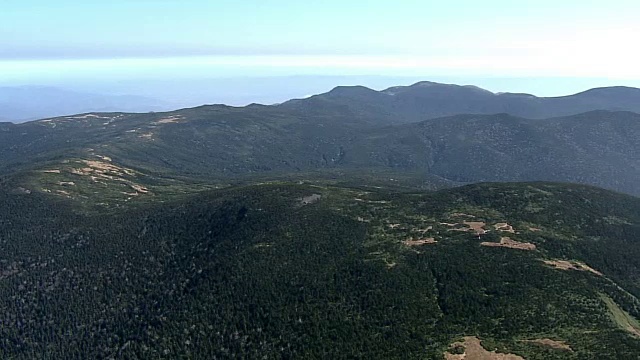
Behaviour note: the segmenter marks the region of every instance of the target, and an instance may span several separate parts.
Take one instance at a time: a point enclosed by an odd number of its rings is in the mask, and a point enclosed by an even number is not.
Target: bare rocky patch
[[[482,242],[481,245],[491,247],[500,247],[514,249],[531,251],[536,250],[536,246],[534,244],[525,242],[519,242],[508,237],[502,237],[500,243],[488,242]]]
[[[464,213],[459,213],[453,213],[449,216],[452,217],[458,217],[471,218],[475,218],[475,216],[473,215],[468,214]]]
[[[486,222],[477,221],[464,221],[462,224],[448,223],[441,222],[440,224],[450,227],[452,231],[473,232],[477,235],[484,235],[488,231],[483,228],[486,226]],[[462,227],[456,227],[458,226],[464,226]]]
[[[140,185],[134,184],[130,184],[128,185],[138,193],[140,193],[144,194],[149,193],[149,190],[145,187]]]
[[[308,205],[313,204],[321,200],[322,195],[318,194],[311,194],[313,195],[306,196],[299,199],[301,205]]]
[[[438,242],[433,238],[423,238],[421,239],[409,239],[402,242],[404,245],[412,247],[414,246],[418,246],[428,244],[434,244]]]
[[[510,232],[511,233],[515,234],[516,232],[512,225],[511,225],[507,223],[498,223],[493,225],[496,231]]]
[[[89,176],[92,178],[99,178],[113,180],[124,180],[119,178],[119,177],[127,175],[128,176],[136,176],[136,172],[134,170],[112,164],[111,162],[94,160],[81,160],[77,162],[85,166],[68,170],[73,174],[81,176]]]
[[[522,341],[522,342],[531,343],[542,346],[544,346],[559,350],[570,351],[568,352],[573,352],[573,350],[566,342],[544,338],[545,339],[523,340]]]
[[[184,119],[184,117],[175,115],[177,116],[169,116],[158,120],[153,122],[152,124],[157,125],[175,123],[177,123]]]
[[[465,221],[463,224],[469,227],[470,231],[474,232],[475,234],[480,235],[484,234],[487,232],[484,228],[485,225],[486,227],[486,222],[473,221],[475,222]]]
[[[150,133],[144,133],[139,135],[138,137],[142,139],[149,140],[154,140],[154,133],[152,132],[148,132]]]
[[[585,264],[578,261],[570,260],[572,261],[566,260],[543,260],[544,263],[553,267],[556,269],[568,271],[568,270],[583,271],[587,271],[600,276],[604,275],[602,273],[592,268]]]
[[[70,160],[66,160],[60,169],[49,169],[40,172],[48,174],[44,181],[47,186],[61,187],[63,189],[53,191],[42,188],[41,191],[71,197],[80,193],[86,189],[86,185],[92,186],[99,185],[107,186],[111,184],[115,185],[128,187],[130,190],[126,190],[117,192],[129,197],[141,195],[151,195],[151,191],[146,187],[136,182],[134,178],[141,174],[131,169],[114,164],[111,158],[106,156],[91,154],[96,157],[92,159]],[[47,176],[52,176],[64,173],[65,177],[56,176],[52,179]],[[76,189],[70,193],[64,190]]]
[[[444,355],[446,360],[524,360],[524,358],[514,354],[508,354],[498,353],[494,351],[489,351],[483,348],[480,341],[477,337],[465,337],[462,342],[457,342],[451,345],[452,348],[461,347],[465,350],[462,354],[454,354],[449,351],[445,352]]]
[[[111,117],[107,116],[98,115],[94,114],[84,114],[86,115],[72,116],[66,117],[66,119],[75,119],[73,120],[80,119],[111,119]]]

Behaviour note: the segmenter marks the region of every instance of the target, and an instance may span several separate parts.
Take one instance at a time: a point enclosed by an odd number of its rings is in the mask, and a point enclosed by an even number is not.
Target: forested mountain
[[[390,123],[406,123],[459,114],[486,114],[507,113],[524,118],[545,118],[567,116],[597,110],[640,112],[640,89],[624,87],[597,88],[573,95],[558,97],[538,97],[528,94],[500,93],[496,94],[474,86],[463,86],[437,83],[425,81],[409,86],[394,87],[381,91],[377,91],[360,86],[348,87],[338,87],[328,93],[301,100],[293,100],[283,105],[287,107],[302,108],[313,108],[335,106],[346,106],[366,116]]]
[[[21,124],[0,123],[0,359],[353,358],[460,359],[463,353],[497,357],[500,352],[516,359],[636,359],[640,349],[640,198],[567,182],[590,184],[640,195],[640,114],[623,110],[636,110],[636,89],[619,88],[597,89],[564,98],[537,98],[527,95],[495,94],[473,87],[423,83],[378,92],[365,88],[337,88],[329,93],[278,105],[237,107],[212,105],[163,113],[91,113],[40,120]]]
[[[640,175],[640,115],[629,112],[615,112],[596,111],[568,117],[533,120],[520,118],[505,114],[491,115],[464,115],[425,121],[419,123],[372,130],[364,133],[353,143],[345,147],[344,166],[388,167],[400,170],[427,173],[456,182],[464,183],[488,181],[560,181],[595,185],[638,195],[640,190],[637,180]]]
[[[123,113],[95,113],[44,120],[15,125],[9,124],[0,125],[0,169],[6,173],[21,170],[58,170],[71,161],[89,161],[104,157],[111,159],[115,165],[165,177],[184,177],[226,181],[250,177],[317,172],[383,173],[386,178],[404,177],[435,186],[488,181],[528,181],[539,180],[583,183],[640,195],[640,142],[640,115],[629,112],[594,111],[565,117],[545,119],[526,119],[507,114],[487,115],[459,115],[408,124],[389,125],[379,118],[369,117],[352,107],[332,104],[325,107],[315,106],[311,108],[254,105],[242,108],[215,105],[164,113],[131,114]]]
[[[466,347],[479,338],[484,348],[530,359],[635,359],[640,351],[639,333],[640,297],[640,199],[588,187],[545,183],[475,185],[432,193],[393,192],[387,189],[337,187],[321,183],[297,185],[278,183],[223,189],[162,203],[146,203],[97,214],[81,212],[77,200],[26,191],[9,179],[2,181],[0,195],[0,355],[3,359],[174,358],[443,358],[446,353],[464,352],[464,346],[450,346],[466,335]]]

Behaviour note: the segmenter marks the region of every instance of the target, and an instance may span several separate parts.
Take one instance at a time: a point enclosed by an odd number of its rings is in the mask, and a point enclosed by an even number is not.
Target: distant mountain
[[[283,105],[287,107],[312,109],[324,106],[346,106],[358,114],[389,123],[406,123],[459,114],[487,114],[506,113],[517,116],[533,119],[566,116],[596,110],[625,111],[640,112],[640,89],[625,87],[613,87],[593,89],[573,95],[560,97],[538,97],[529,94],[495,93],[473,86],[464,86],[425,82],[420,82],[410,86],[393,87],[382,91],[377,91],[360,86],[346,87],[338,87],[327,93],[314,96],[307,99],[293,100]]]
[[[167,103],[162,101],[139,96],[125,95],[112,95],[85,93],[50,87],[22,86],[20,87],[0,87],[0,121],[6,121],[19,122],[50,117],[90,112],[120,111],[133,112],[143,112],[168,110],[172,107]]]

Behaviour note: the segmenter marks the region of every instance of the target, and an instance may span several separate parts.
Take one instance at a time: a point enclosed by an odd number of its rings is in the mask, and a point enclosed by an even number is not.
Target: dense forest
[[[0,189],[0,359],[270,358],[442,358],[462,336],[477,336],[487,350],[516,354],[528,359],[635,359],[640,351],[640,330],[635,319],[640,317],[640,244],[640,199],[583,186],[545,183],[483,184],[433,192],[407,192],[384,188],[337,186],[321,182],[300,184],[280,183],[232,187],[168,198],[166,202],[144,202],[94,211],[79,205],[79,200],[23,189],[7,178]],[[568,345],[570,350],[539,345],[536,339],[554,339]]]

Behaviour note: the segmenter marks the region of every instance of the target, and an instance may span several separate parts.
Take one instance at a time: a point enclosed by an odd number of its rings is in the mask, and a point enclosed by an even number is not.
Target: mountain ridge
[[[399,94],[393,96],[363,87],[337,87],[328,93],[272,106],[255,104],[243,107],[208,105],[168,112],[148,113],[89,113],[11,125],[0,125],[0,169],[6,172],[42,170],[52,161],[90,161],[97,156],[109,157],[116,164],[147,174],[183,177],[196,177],[218,181],[269,176],[298,176],[310,172],[324,172],[329,176],[344,173],[371,172],[381,179],[402,179],[427,188],[482,181],[519,181],[538,180],[577,182],[640,195],[636,179],[640,177],[640,148],[636,140],[640,135],[640,116],[633,112],[594,109],[575,115],[544,118],[526,118],[511,110],[526,109],[531,106],[498,107],[499,113],[473,114],[473,110],[491,111],[495,104],[480,99],[513,98],[513,95],[496,95],[474,87],[422,82],[408,87],[392,87]],[[589,97],[618,92],[640,94],[640,90],[619,87],[592,90]],[[563,107],[566,111],[580,109],[583,102],[572,95]],[[446,113],[449,106],[457,109],[457,114],[430,119],[429,114]],[[476,96],[467,102],[469,96],[452,97],[449,89]],[[534,104],[541,99],[524,97],[524,103]],[[430,104],[439,99],[446,99],[434,109]],[[34,176],[41,179],[55,177],[47,173]],[[632,95],[615,103],[628,102]],[[516,103],[522,103],[523,96],[517,96]]]
[[[629,112],[592,111],[572,116],[543,119],[527,119],[506,113],[489,115],[458,115],[405,124],[378,125],[356,113],[338,108],[323,108],[314,112],[301,109],[288,110],[281,107],[256,106],[249,108],[236,108],[221,106],[203,106],[175,112],[146,114],[109,113],[50,119],[16,125],[0,126],[0,167],[7,171],[43,167],[38,163],[49,159],[91,159],[94,154],[111,158],[120,165],[147,172],[221,179],[272,174],[300,174],[310,171],[371,171],[397,174],[389,178],[409,175],[416,179],[443,179],[453,184],[484,181],[518,181],[537,180],[577,182],[640,195],[636,180],[640,175],[640,149],[635,138],[640,136],[640,114]]]
[[[625,111],[640,112],[640,89],[628,87],[612,87],[596,88],[570,95],[554,97],[539,97],[529,94],[496,93],[471,85],[442,84],[434,82],[425,81],[406,86],[397,86],[378,91],[362,86],[338,86],[328,92],[303,99],[294,99],[277,106],[301,109],[315,109],[325,107],[347,107],[359,116],[371,119],[372,123],[379,125],[409,123],[458,114],[485,114],[508,113],[526,118],[537,119],[565,116],[596,110]]]

